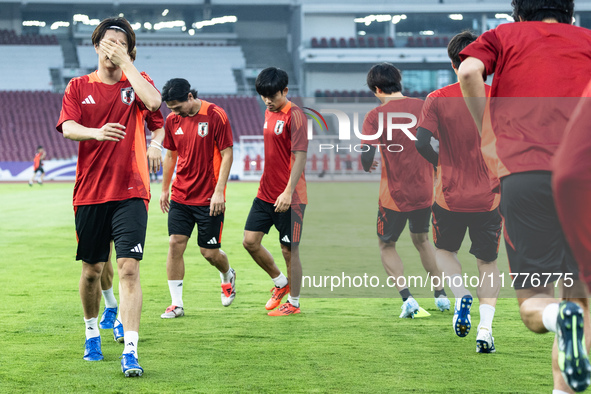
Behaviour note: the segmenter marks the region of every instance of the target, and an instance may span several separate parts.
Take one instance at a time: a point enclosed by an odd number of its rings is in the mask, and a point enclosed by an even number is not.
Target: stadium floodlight
[[[95,26],[99,24],[101,20],[97,19],[89,19],[89,16],[84,14],[75,14],[73,17],[73,21],[75,24],[79,22],[83,23],[84,25],[88,25]]]
[[[210,26],[218,24],[230,23],[234,23],[238,21],[236,16],[222,16],[224,17],[211,18],[213,19],[193,23],[192,26],[197,29],[200,29],[206,26]]]
[[[33,20],[27,20],[29,21],[24,21],[22,22],[22,26],[33,26],[44,27],[46,26],[46,22]]]
[[[505,19],[508,21],[513,22],[514,20],[512,16],[508,14],[504,13],[497,13],[496,15],[495,13],[495,18],[498,19]]]
[[[162,16],[164,16],[168,15],[169,11],[169,9],[164,9],[162,13]]]
[[[120,17],[124,17],[124,13],[119,13],[118,17],[119,16]]]
[[[365,17],[361,18],[355,18],[354,21],[356,23],[363,23],[367,26],[368,26],[373,22],[384,22],[391,21],[393,17],[391,15],[385,14],[382,14],[378,15],[369,15]]]
[[[142,26],[140,22],[135,23],[131,24],[131,26],[133,30],[137,30],[141,28],[141,26]]]
[[[366,32],[364,31],[358,31],[358,35],[365,36],[366,34]]]
[[[396,24],[403,20],[407,19],[407,16],[404,14],[400,15],[393,15],[392,18],[392,24]]]
[[[195,34],[195,30],[193,29],[189,29],[188,31],[189,35],[193,36]]]
[[[452,20],[460,21],[463,20],[463,15],[461,14],[450,14],[448,17]]]
[[[143,25],[145,29],[149,30],[152,29],[152,24],[149,22],[145,22]]]
[[[430,36],[435,34],[435,32],[431,30],[427,30],[425,31],[420,31],[419,34],[421,35],[425,35]]]
[[[50,28],[52,29],[50,30],[56,30],[61,27],[69,27],[71,23],[63,21],[58,21],[53,23],[52,24]]]
[[[173,21],[159,22],[153,25],[153,30],[158,30],[166,28],[170,28],[181,27],[181,28],[185,27],[185,22],[181,20],[175,20],[177,21]]]

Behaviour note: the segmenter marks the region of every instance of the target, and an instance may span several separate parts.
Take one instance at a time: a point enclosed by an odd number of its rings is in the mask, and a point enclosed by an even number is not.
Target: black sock
[[[399,293],[402,298],[403,302],[405,302],[408,298],[412,296],[408,288],[404,288],[403,290],[399,291]]]
[[[434,297],[437,298],[442,295],[445,296],[446,296],[446,293],[444,289],[443,288],[440,290],[435,290],[434,293]]]

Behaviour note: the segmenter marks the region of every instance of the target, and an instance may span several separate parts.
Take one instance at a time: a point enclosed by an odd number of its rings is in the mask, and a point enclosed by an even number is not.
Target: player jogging
[[[492,326],[497,298],[500,290],[499,271],[496,263],[501,231],[501,217],[498,211],[500,195],[491,192],[491,177],[480,150],[480,136],[463,98],[458,82],[430,93],[427,97],[420,120],[415,144],[420,154],[438,168],[435,201],[432,208],[433,237],[435,243],[438,268],[443,272],[456,299],[453,323],[455,334],[464,338],[471,329],[470,309],[472,302],[472,295],[463,282],[461,265],[457,253],[468,229],[472,244],[469,252],[476,257],[481,283],[487,284],[478,287],[480,319],[476,341],[476,351],[480,353],[496,352],[492,335]],[[451,60],[453,69],[456,74],[460,63],[459,53],[477,37],[466,30],[452,38],[448,46],[448,54]],[[431,142],[432,137],[438,141],[439,152],[434,151]],[[491,89],[486,85],[487,92]]]
[[[254,200],[245,227],[243,245],[257,264],[267,272],[273,281],[275,286],[271,289],[272,295],[265,307],[271,316],[283,316],[300,313],[300,295],[302,276],[302,267],[299,253],[299,249],[305,206],[307,199],[304,171],[307,155],[307,140],[304,128],[305,116],[301,110],[287,99],[288,87],[288,76],[285,71],[272,67],[262,70],[256,80],[256,89],[266,106],[264,130],[265,165],[257,196]],[[273,224],[278,231],[283,256],[286,262],[289,279],[279,270],[271,254],[260,243]],[[281,304],[282,299],[289,292],[287,303]]]
[[[142,302],[142,295],[139,274],[139,262],[143,256],[147,219],[147,210],[150,197],[148,168],[142,111],[157,111],[161,103],[160,95],[147,75],[143,75],[134,67],[129,55],[135,46],[135,33],[125,18],[109,18],[102,21],[93,32],[92,41],[98,56],[98,70],[88,75],[72,79],[66,89],[57,128],[67,138],[80,142],[73,202],[78,243],[76,260],[82,260],[82,273],[79,286],[86,326],[85,360],[98,361],[103,359],[100,336],[97,322],[100,305],[100,278],[103,267],[109,256],[110,240],[114,239],[120,280],[121,318],[126,330],[121,366],[125,376],[141,376],[143,371],[138,362],[137,344]]]
[[[573,0],[512,0],[515,23],[503,24],[482,34],[477,40],[462,51],[459,78],[463,95],[482,136],[484,155],[493,158],[487,163],[500,179],[501,196],[500,211],[504,218],[504,234],[508,258],[523,321],[530,330],[537,333],[556,332],[552,366],[555,390],[567,391],[569,387],[580,392],[590,385],[590,366],[584,339],[589,333],[589,307],[585,287],[578,279],[577,265],[566,243],[555,208],[551,185],[551,160],[562,139],[568,120],[575,106],[571,97],[580,97],[591,73],[591,31],[572,25],[574,5]],[[486,102],[483,76],[494,74],[490,106],[485,115]],[[561,278],[561,302],[554,298],[554,282]]]
[[[397,280],[404,275],[404,266],[396,248],[396,244],[408,220],[411,239],[420,256],[423,267],[433,278],[441,275],[436,263],[434,246],[428,240],[429,223],[433,198],[433,166],[425,161],[416,150],[412,140],[403,133],[392,133],[392,140],[387,139],[388,133],[383,132],[377,140],[365,139],[361,143],[369,146],[368,150],[362,153],[361,161],[365,171],[370,172],[378,166],[374,159],[377,146],[383,146],[380,150],[382,161],[378,216],[377,221],[377,233],[382,263],[388,275],[397,279],[396,285],[403,302],[400,318],[413,318],[419,310],[419,305],[404,282]],[[408,113],[419,118],[424,102],[420,99],[404,97],[401,92],[402,88],[400,71],[391,63],[381,63],[372,67],[367,75],[367,85],[382,104],[368,113],[364,121],[362,133],[367,136],[375,135],[380,126],[386,125],[388,113]],[[441,284],[434,292],[435,304],[440,311],[450,310],[450,302]],[[394,152],[384,147],[395,144],[402,147],[400,151]],[[408,119],[394,119],[395,124],[408,124]],[[409,131],[416,136],[416,127],[409,127]]]
[[[34,181],[38,173],[40,173],[40,176],[37,182],[41,186],[43,183],[43,179],[45,175],[45,172],[43,168],[43,161],[46,157],[46,153],[43,146],[39,145],[37,148],[36,154],[34,158],[34,163],[33,168],[34,168],[32,177],[29,181],[29,186],[33,186]]]
[[[160,317],[165,318],[174,318],[184,316],[182,296],[185,269],[183,256],[195,225],[198,227],[198,243],[202,256],[221,273],[221,301],[224,306],[230,306],[235,297],[235,271],[230,267],[227,256],[221,249],[222,230],[225,210],[225,189],[233,159],[233,139],[231,126],[225,111],[217,105],[197,98],[197,93],[185,79],[176,78],[167,81],[162,90],[162,98],[171,111],[166,120],[164,146],[168,150],[163,163],[162,193],[160,199],[161,210],[168,213],[169,249],[167,259],[167,274],[172,303]],[[176,164],[177,170],[170,197],[170,184]]]

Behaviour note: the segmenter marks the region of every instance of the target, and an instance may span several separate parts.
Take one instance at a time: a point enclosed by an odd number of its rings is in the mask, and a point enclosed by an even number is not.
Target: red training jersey
[[[177,151],[178,156],[176,177],[172,185],[172,192],[171,199],[178,203],[196,206],[209,206],[217,184],[222,159],[220,151],[233,146],[233,139],[231,126],[225,111],[219,106],[201,99],[201,107],[196,115],[184,117],[170,113],[166,119],[165,134],[163,145],[166,149]]]
[[[392,131],[392,138],[388,140],[388,113],[409,113],[419,119],[424,102],[418,98],[405,98],[390,100],[369,112],[364,120],[362,132],[365,135],[374,135],[379,129],[381,116],[383,129],[381,135],[377,140],[363,139],[362,144],[378,146],[381,153],[382,161],[379,203],[381,207],[400,212],[408,212],[426,208],[431,206],[433,201],[433,166],[422,157],[416,149],[415,144],[402,130],[396,129]],[[411,124],[411,118],[392,118],[392,124]],[[416,125],[408,130],[416,137],[417,129]],[[399,151],[401,145],[403,150]]]
[[[164,127],[164,119],[160,109],[158,111],[152,112],[148,110],[144,111],[144,115],[146,124],[149,131],[153,131],[161,128]]]
[[[305,116],[300,108],[288,101],[286,105],[278,112],[272,112],[267,109],[265,113],[264,139],[265,164],[257,195],[258,199],[274,204],[279,196],[285,191],[291,172],[291,167],[295,160],[294,151],[307,151],[308,142],[305,128],[306,120]],[[292,204],[307,204],[307,196],[305,176],[303,171],[292,196]]]
[[[64,94],[60,116],[56,128],[61,133],[64,121],[72,120],[87,128],[100,128],[107,123],[119,123],[125,126],[125,138],[119,142],[91,140],[80,141],[73,201],[74,206],[97,204],[134,198],[139,198],[149,201],[150,197],[149,180],[143,113],[146,107],[136,95],[131,84],[123,73],[120,82],[110,85],[101,82],[96,71],[91,74],[75,78],[70,81]],[[147,74],[142,73],[143,77],[152,84],[154,83]]]
[[[43,153],[39,152],[35,155],[34,160],[34,168],[35,170],[41,167],[43,163],[42,162],[42,154]]]
[[[496,178],[490,172],[484,160],[480,147],[481,140],[475,123],[467,107],[458,82],[428,94],[418,126],[429,130],[439,142],[439,159],[437,177],[435,189],[435,199],[438,205],[450,211],[457,212],[484,212],[493,210],[499,205],[500,195],[492,193]],[[487,96],[490,91],[490,85],[485,85]]]
[[[566,125],[577,101],[574,97],[580,97],[591,73],[591,31],[586,29],[562,23],[528,22],[515,22],[501,25],[482,34],[478,39],[463,50],[460,55],[462,61],[468,57],[475,57],[484,63],[486,75],[495,74],[490,94],[492,98],[482,127],[483,151],[488,164],[493,163],[493,170],[500,177],[515,173],[530,171],[551,171],[551,159],[561,141]]]

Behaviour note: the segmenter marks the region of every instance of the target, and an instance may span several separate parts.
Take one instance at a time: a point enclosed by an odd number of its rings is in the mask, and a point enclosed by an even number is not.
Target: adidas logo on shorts
[[[131,252],[142,253],[143,253],[143,252],[141,244],[138,243],[135,247],[131,249]]]
[[[218,243],[215,237],[213,237],[209,242],[208,240],[208,244],[213,245],[217,244]]]
[[[290,243],[290,240],[288,236],[286,235],[280,240],[287,243]]]

